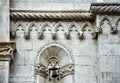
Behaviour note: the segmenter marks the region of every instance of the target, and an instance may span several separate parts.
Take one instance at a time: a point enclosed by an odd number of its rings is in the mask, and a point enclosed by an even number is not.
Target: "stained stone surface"
[[[9,20],[9,0],[0,0],[0,42],[8,42],[9,40],[9,25],[10,27]]]

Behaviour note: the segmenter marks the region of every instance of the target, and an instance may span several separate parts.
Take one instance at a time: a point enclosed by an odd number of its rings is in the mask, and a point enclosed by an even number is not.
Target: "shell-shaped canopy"
[[[39,58],[40,59],[40,63],[46,66],[48,66],[48,60],[52,58],[52,57],[56,57],[56,58],[58,61],[59,66],[63,66],[63,65],[71,63],[70,62],[70,58],[66,51],[60,47],[56,46],[51,46],[49,47],[45,49],[44,49]]]

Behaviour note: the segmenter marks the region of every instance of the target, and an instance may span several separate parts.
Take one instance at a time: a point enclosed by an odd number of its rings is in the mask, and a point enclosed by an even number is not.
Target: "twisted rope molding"
[[[88,12],[74,11],[69,12],[71,11],[37,11],[23,10],[11,10],[11,11],[10,15],[12,20],[27,20],[25,19],[30,20],[76,20],[80,21],[81,20],[85,20],[90,21],[95,19],[95,15],[91,13]]]
[[[93,3],[91,6],[90,10],[92,10],[90,11],[94,13],[105,14],[114,14],[112,13],[116,14],[120,14],[120,3]]]

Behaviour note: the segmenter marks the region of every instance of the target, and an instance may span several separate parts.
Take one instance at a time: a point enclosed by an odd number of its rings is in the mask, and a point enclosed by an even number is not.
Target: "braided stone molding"
[[[101,14],[114,14],[112,13],[116,14],[120,14],[120,3],[93,3],[91,6],[90,10],[92,11],[90,12]]]
[[[25,10],[19,10],[11,9],[11,11],[10,15],[12,20],[27,20],[25,19],[30,20],[74,20],[81,21],[85,20],[89,21],[93,21],[95,17],[96,16],[91,13],[87,12],[76,11],[70,10],[72,11],[68,10],[70,11],[39,11]]]
[[[16,47],[14,42],[1,42],[0,45],[0,60],[9,60],[9,61],[14,58],[14,56],[13,52],[15,51]]]

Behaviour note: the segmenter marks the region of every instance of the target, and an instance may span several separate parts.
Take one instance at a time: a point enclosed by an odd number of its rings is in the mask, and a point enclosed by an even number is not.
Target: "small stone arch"
[[[94,31],[92,26],[91,23],[87,22],[85,22],[81,27],[81,31],[85,31],[83,30],[88,26],[91,30],[92,33]]]
[[[58,26],[62,26],[64,30],[65,31],[66,31],[65,28],[66,27],[65,23],[61,22],[59,22],[56,24],[55,25],[53,29],[53,32],[57,32],[57,29],[60,27]]]
[[[74,25],[77,31],[75,32],[79,32],[79,28],[78,27],[80,26],[75,23],[70,23],[68,26],[67,32],[68,31],[69,33],[71,29]]]
[[[90,31],[86,33],[88,34],[89,33],[91,35],[87,35],[86,39],[87,38],[92,39],[93,37],[94,30],[93,27],[90,22],[86,22],[82,24],[81,28],[80,32],[81,30],[81,35],[79,35],[80,40],[81,39],[84,39],[85,37],[85,32],[87,27],[88,27],[88,31]]]
[[[20,26],[22,27],[21,32],[22,30],[25,34],[26,28],[26,26],[24,22],[20,21],[16,22],[14,26],[15,26],[13,30],[13,31],[10,32],[10,34],[11,38],[15,39],[16,37],[16,31],[20,30],[19,29],[19,25]]]
[[[23,31],[27,30],[24,28],[26,28],[26,24],[25,26],[24,22],[20,21],[16,23],[15,24],[15,32],[17,30],[18,26],[22,25],[21,26],[23,27]]]
[[[38,26],[37,22],[33,21],[29,23],[27,27],[27,29],[28,33],[31,29],[33,25],[36,27],[36,28],[38,32],[39,24]]]
[[[43,23],[40,27],[39,31],[42,32],[43,32],[45,27],[48,26],[49,26],[51,30],[53,26],[52,25],[50,22],[47,21]]]
[[[106,19],[109,23],[110,27],[112,27],[113,23],[113,22],[112,18],[108,17],[109,16],[106,16],[102,17],[99,23],[99,27],[101,27],[101,26]]]

